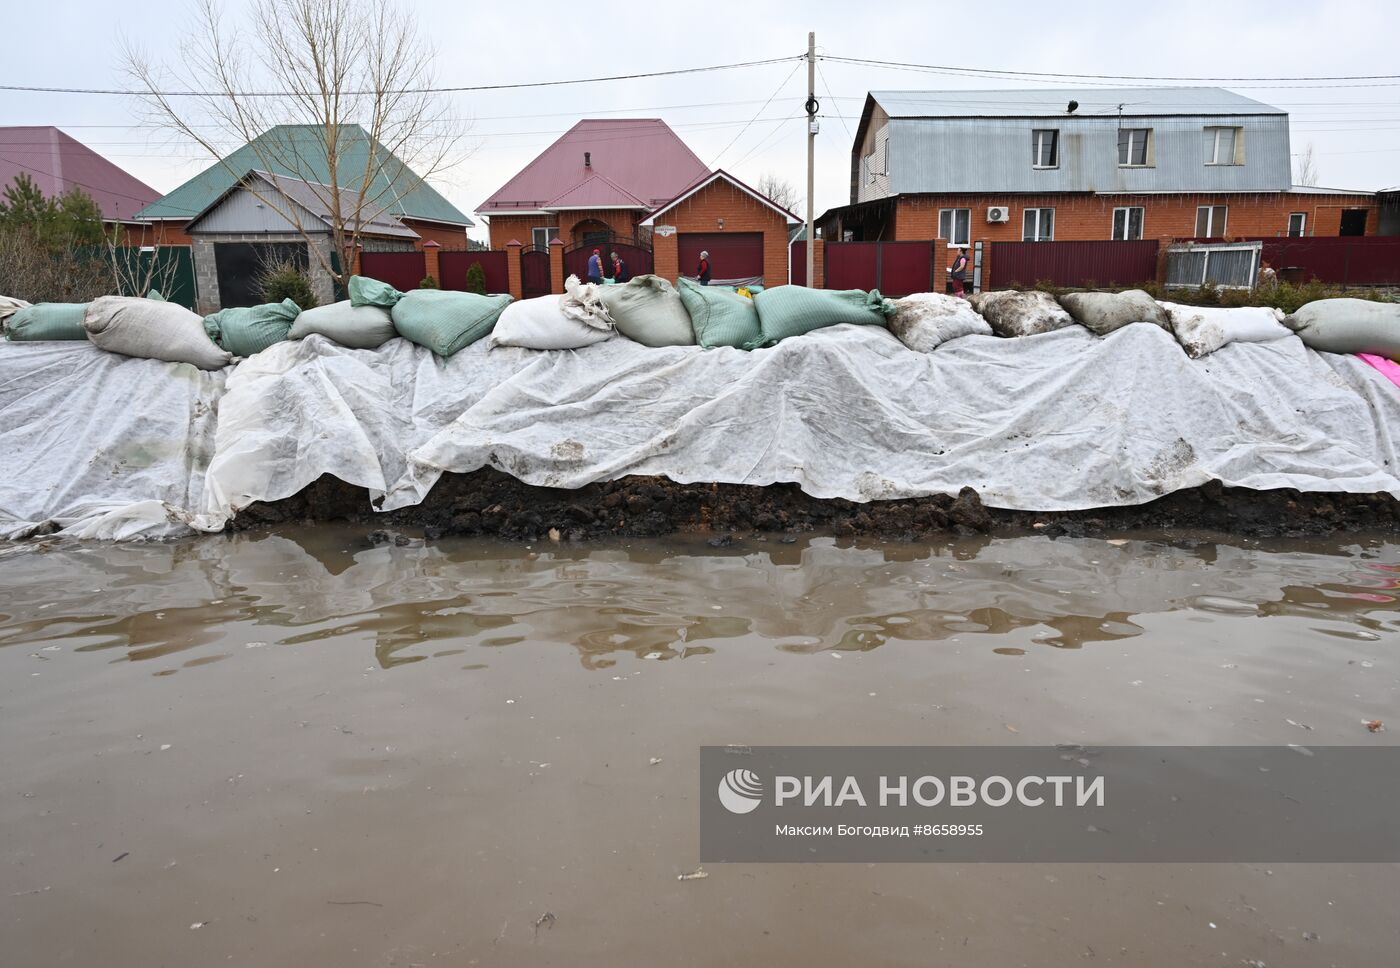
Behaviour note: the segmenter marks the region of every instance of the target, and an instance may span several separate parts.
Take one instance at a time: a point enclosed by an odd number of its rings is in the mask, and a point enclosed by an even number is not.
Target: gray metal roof
[[[871,91],[870,95],[891,118],[994,117],[1066,117],[1068,104],[1072,99],[1079,104],[1074,116],[1117,115],[1121,103],[1123,116],[1285,114],[1283,110],[1218,87],[1091,88],[911,91]]]
[[[260,171],[250,171],[227,191],[216,198],[188,223],[188,231],[264,231],[274,226],[278,228],[297,228],[296,222],[286,216],[291,213],[282,211],[288,201],[300,210],[300,218],[319,221],[324,231],[329,232],[333,221],[328,204],[331,189],[326,185]],[[366,200],[360,213],[358,231],[365,235],[415,239],[420,236],[387,211],[389,206],[398,202],[397,196]],[[342,212],[346,219],[346,228],[353,232],[356,228],[354,213],[361,194],[342,187],[339,192]],[[263,182],[262,199],[280,195],[284,201],[273,201],[273,210],[267,210],[247,187],[253,179]],[[315,231],[312,225],[303,223],[300,228],[306,231]]]

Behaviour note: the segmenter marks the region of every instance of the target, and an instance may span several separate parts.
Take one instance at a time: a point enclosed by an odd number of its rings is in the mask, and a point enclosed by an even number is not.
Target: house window
[[[950,245],[965,246],[969,244],[970,228],[970,209],[964,208],[957,209],[941,209],[939,213],[939,237],[946,240]]]
[[[532,237],[533,246],[537,249],[548,249],[549,243],[553,238],[559,237],[559,228],[557,227],[537,227],[532,230]]]
[[[1143,229],[1144,209],[1140,207],[1121,207],[1113,209],[1113,216],[1112,239],[1117,240],[1142,240]]]
[[[1288,220],[1288,229],[1287,234],[1291,237],[1301,237],[1305,235],[1306,229],[1306,213],[1299,212],[1290,214]]]
[[[1040,129],[1033,131],[1033,168],[1058,168],[1058,129]]]
[[[1196,230],[1195,235],[1199,238],[1221,238],[1225,236],[1228,206],[1200,206],[1197,210]]]
[[[1243,130],[1237,127],[1217,126],[1209,126],[1204,128],[1205,165],[1235,165],[1242,164]]]
[[[1054,208],[1029,208],[1024,211],[1023,230],[1023,241],[1053,241],[1054,215]]]
[[[1118,129],[1118,163],[1120,167],[1146,167],[1149,163],[1149,146],[1152,130],[1148,128],[1139,129]]]

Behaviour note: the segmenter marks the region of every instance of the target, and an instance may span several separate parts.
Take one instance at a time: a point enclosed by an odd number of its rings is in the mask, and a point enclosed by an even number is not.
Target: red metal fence
[[[1259,237],[1263,243],[1262,260],[1268,262],[1281,279],[1304,284],[1314,278],[1326,283],[1344,285],[1400,285],[1400,237]]]
[[[619,240],[606,243],[582,244],[564,252],[564,276],[575,275],[582,281],[586,281],[588,260],[595,248],[599,250],[603,261],[604,275],[610,277],[612,273],[610,257],[614,251],[624,263],[624,271],[628,278],[653,272],[653,253],[651,249],[632,240]]]
[[[829,242],[824,245],[824,289],[877,289],[884,295],[895,297],[931,291],[933,241],[904,241],[900,242]],[[798,285],[806,285],[806,242],[798,241],[791,246],[792,282]]]
[[[1080,287],[1140,284],[1156,279],[1159,244],[1156,240],[1132,241],[993,242],[989,244],[989,278],[983,287],[989,289],[1006,288],[1014,283],[1029,286],[1041,281],[1047,281],[1060,286]]]
[[[408,251],[406,252],[362,252],[360,256],[360,274],[389,284],[401,291],[415,289],[426,275],[426,265],[424,253],[420,251]]]
[[[440,251],[438,256],[440,278],[439,283],[443,290],[466,291],[466,273],[474,263],[481,263],[485,276],[486,293],[494,294],[509,292],[508,263],[508,253],[504,251],[476,251]]]
[[[548,249],[532,247],[521,252],[522,298],[533,298],[550,294],[551,290],[551,268],[550,264],[551,254]]]

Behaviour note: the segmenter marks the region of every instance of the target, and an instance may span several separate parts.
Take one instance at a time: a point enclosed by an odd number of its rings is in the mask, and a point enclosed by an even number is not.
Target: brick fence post
[[[512,239],[506,243],[507,254],[508,288],[510,296],[517,300],[522,298],[523,288],[521,258],[522,242]]]
[[[813,279],[808,282],[810,288],[825,288],[825,274],[824,255],[825,241],[822,237],[812,241],[813,249]]]
[[[428,240],[422,245],[425,259],[425,275],[430,276],[438,282],[439,286],[445,288],[439,272],[439,255],[441,244],[433,240]]]
[[[556,294],[564,294],[565,275],[563,254],[564,250],[564,244],[559,238],[553,238],[549,242],[551,293]]]
[[[678,237],[675,233],[665,236],[654,234],[653,239],[653,251],[654,273],[658,276],[671,282],[677,282],[680,274],[680,269],[678,261]]]

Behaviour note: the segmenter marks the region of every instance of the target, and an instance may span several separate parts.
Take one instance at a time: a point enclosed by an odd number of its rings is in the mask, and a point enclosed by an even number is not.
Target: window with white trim
[[[1147,167],[1150,163],[1150,146],[1152,128],[1120,128],[1118,132],[1118,166],[1123,167]]]
[[[1204,133],[1205,165],[1237,165],[1243,163],[1243,129],[1235,126],[1208,126],[1203,129]]]
[[[1054,208],[1028,208],[1024,210],[1023,223],[1023,241],[1052,241],[1054,225]]]
[[[970,235],[970,209],[966,208],[941,209],[939,213],[938,232],[939,238],[944,239],[951,245],[964,246],[969,245]]]
[[[1200,238],[1223,238],[1226,230],[1228,206],[1200,206],[1197,210],[1197,215],[1195,237]]]
[[[1143,236],[1144,207],[1120,207],[1113,210],[1112,240],[1141,240]]]
[[[1301,237],[1306,235],[1306,213],[1300,212],[1290,213],[1288,220],[1288,226],[1287,235],[1290,237]]]
[[[1032,132],[1032,140],[1033,154],[1032,160],[1033,168],[1041,169],[1058,168],[1058,129],[1037,129]]]
[[[555,227],[537,227],[532,229],[532,240],[534,248],[539,249],[548,249],[549,244],[552,239],[559,237],[559,229],[556,225]]]

